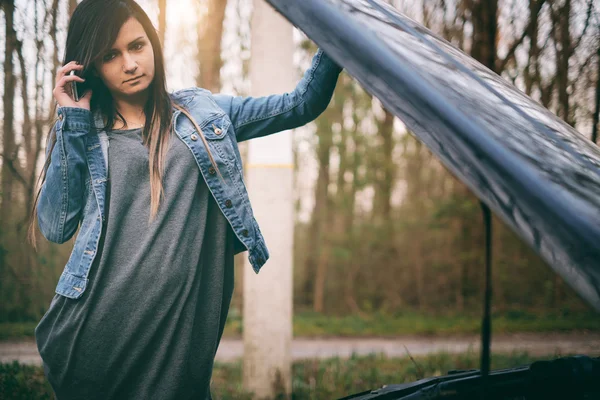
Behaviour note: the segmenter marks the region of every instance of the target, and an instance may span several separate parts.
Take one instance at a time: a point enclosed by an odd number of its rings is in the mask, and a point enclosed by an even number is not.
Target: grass
[[[479,363],[479,353],[468,352],[463,354],[453,355],[443,353],[415,358],[417,366],[407,357],[399,358],[389,358],[382,355],[360,356],[353,356],[348,359],[334,358],[323,360],[307,360],[294,363],[292,367],[292,396],[293,400],[324,399],[333,399],[360,392],[381,387],[386,384],[411,382],[426,377],[446,374],[448,370],[477,368]],[[0,399],[27,400],[52,399],[52,391],[46,380],[41,367],[24,365],[14,362],[10,364],[0,364]],[[242,362],[234,363],[216,363],[213,370],[212,392],[214,400],[250,400],[253,396],[242,388]],[[559,356],[555,354],[544,357],[531,357],[526,353],[513,353],[511,354],[493,354],[492,359],[492,369],[499,369],[525,365],[537,360],[555,358]]]
[[[332,337],[395,337],[407,335],[424,335],[439,336],[479,334],[481,325],[481,317],[477,315],[460,314],[448,315],[437,315],[409,312],[393,315],[378,313],[373,313],[365,317],[356,315],[342,316],[337,317],[313,313],[303,312],[294,314],[293,328],[295,337],[323,338]],[[518,310],[514,310],[493,315],[492,325],[494,334],[501,334],[531,332],[535,333],[554,332],[581,332],[585,331],[600,332],[600,319],[594,312],[562,313],[540,313]],[[229,337],[241,336],[243,329],[243,322],[236,312],[227,321],[224,336]]]
[[[428,315],[411,312],[394,315],[376,313],[363,317],[355,315],[338,317],[312,313],[297,313],[294,317],[294,333],[296,337],[322,338],[333,337],[395,337],[405,335],[454,335],[477,334],[480,330],[480,317],[473,315]],[[585,331],[600,332],[600,319],[594,312],[564,313],[538,313],[518,310],[506,312],[492,316],[493,334],[500,334],[530,332],[540,333],[549,332],[578,332]],[[0,323],[0,340],[33,339],[36,322],[26,322],[24,323]],[[238,311],[232,309],[225,328],[224,337],[240,337],[243,331],[243,322]]]
[[[300,314],[294,317],[294,332],[295,336],[318,337],[392,337],[406,335],[455,335],[476,334],[480,332],[481,326],[481,317],[473,315],[426,315],[413,312],[392,316],[376,313],[365,317],[355,316],[334,317],[315,314]],[[596,313],[585,313],[561,315],[547,313],[542,315],[531,312],[513,311],[493,316],[492,327],[494,334],[500,334],[530,332],[558,332],[591,331],[600,332],[600,319]]]
[[[11,340],[28,339],[34,337],[34,330],[38,323],[32,322],[20,322],[18,323],[0,323],[0,340]]]

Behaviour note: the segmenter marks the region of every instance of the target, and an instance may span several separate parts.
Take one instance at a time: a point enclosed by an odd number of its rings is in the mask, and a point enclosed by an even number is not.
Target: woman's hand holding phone
[[[92,90],[87,90],[84,95],[80,97],[79,101],[76,101],[73,95],[72,84],[76,82],[85,82],[85,79],[70,73],[83,69],[83,66],[74,61],[72,61],[59,68],[56,77],[56,86],[53,91],[53,96],[61,107],[76,107],[90,110],[90,102],[92,94]]]

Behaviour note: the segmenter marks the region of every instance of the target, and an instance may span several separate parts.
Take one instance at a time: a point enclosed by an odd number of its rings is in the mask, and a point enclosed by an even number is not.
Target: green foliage
[[[34,337],[34,333],[37,323],[35,322],[6,323],[0,323],[0,340],[6,340],[32,338]]]
[[[396,337],[404,335],[453,335],[476,334],[480,332],[481,318],[478,314],[425,314],[414,311],[406,311],[393,314],[388,314],[381,312],[374,312],[370,314],[333,316],[311,312],[299,312],[294,316],[293,325],[294,337]],[[600,332],[600,320],[594,312],[576,312],[566,309],[553,313],[542,313],[516,309],[493,313],[492,327],[494,334],[502,334],[528,332],[562,332],[585,331]],[[0,340],[17,340],[30,339],[34,337],[35,322],[27,323],[0,323]],[[228,317],[223,336],[233,338],[242,336],[243,331],[243,319],[234,308]],[[373,306],[364,305],[365,310]]]
[[[380,313],[375,313],[363,316],[354,315],[342,316],[319,315],[314,313],[302,313],[294,317],[294,335],[298,337],[336,337],[340,336],[355,337],[396,337],[404,335],[448,335],[479,334],[481,327],[481,317],[473,314],[436,315],[432,314],[425,315],[414,312],[407,312],[396,315],[391,315]],[[548,332],[589,331],[600,332],[600,320],[594,312],[578,313],[571,315],[561,315],[552,313],[540,314],[515,310],[501,314],[497,313],[493,315],[492,326],[493,334],[502,334],[526,332]]]
[[[380,354],[365,356],[353,355],[347,359],[338,357],[322,360],[304,360],[293,363],[292,372],[292,398],[298,400],[339,398],[348,395],[381,387],[387,384],[396,384],[410,382],[426,377],[444,375],[450,370],[479,368],[479,354],[471,351],[463,354],[451,354],[441,353],[428,356],[414,357],[414,362],[408,357],[390,358]],[[52,399],[52,391],[44,376],[41,367],[24,365],[14,362],[10,364],[0,364],[0,399],[23,400]],[[213,398],[221,400],[252,400],[252,395],[244,390],[242,384],[242,362],[232,363],[215,363],[211,387]],[[554,358],[556,354],[543,357],[532,357],[523,351],[509,354],[493,354],[492,359],[492,369],[499,369],[527,365],[537,360]]]
[[[13,221],[2,222],[3,229],[0,233],[0,249],[5,249],[0,256],[0,323],[10,323],[29,322],[39,320],[45,312],[54,294],[56,284],[70,253],[73,243],[67,243],[59,246],[49,243],[39,235],[38,240],[38,249],[36,253],[25,239],[26,233],[26,225],[16,223],[24,216],[17,212]]]
[[[48,400],[53,399],[54,395],[51,387],[47,380],[41,367],[21,364],[14,360],[12,363],[0,363],[0,399],[13,400]]]
[[[479,354],[472,352],[454,355],[444,353],[423,357],[415,357],[416,365],[408,357],[398,358],[390,358],[380,354],[365,356],[352,355],[349,359],[335,358],[320,361],[310,360],[294,363],[293,397],[297,399],[328,399],[337,398],[354,393],[379,388],[384,385],[393,383],[397,384],[411,382],[424,377],[442,375],[453,369],[468,369],[477,368],[479,364]],[[492,362],[494,369],[512,367],[526,364],[533,361],[526,353],[515,353],[507,355],[494,355]]]

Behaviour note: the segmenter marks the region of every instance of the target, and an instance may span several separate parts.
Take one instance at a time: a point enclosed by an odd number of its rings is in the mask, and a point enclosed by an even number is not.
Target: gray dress
[[[214,358],[223,330],[234,286],[234,233],[210,193],[189,149],[175,134],[171,135],[163,182],[164,194],[155,220],[149,223],[150,207],[150,190],[147,149],[142,144],[141,129],[108,132],[110,142],[106,224],[103,228],[98,252],[90,270],[88,286],[80,299],[69,299],[56,293],[47,311],[35,329],[35,337],[46,375],[54,390],[58,400],[91,399],[155,399],[159,400],[210,399],[210,382]]]

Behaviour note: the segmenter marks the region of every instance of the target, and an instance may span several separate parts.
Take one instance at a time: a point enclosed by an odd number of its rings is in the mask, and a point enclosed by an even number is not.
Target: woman
[[[46,375],[58,399],[209,399],[213,360],[223,331],[233,289],[233,255],[246,250],[256,274],[270,256],[253,214],[243,180],[241,159],[236,143],[303,125],[317,117],[329,104],[341,68],[319,50],[294,92],[257,98],[214,95],[202,88],[191,88],[172,93],[166,91],[163,57],[159,39],[147,15],[133,0],[83,0],[73,13],[68,31],[64,66],[58,72],[54,96],[59,106],[58,119],[50,133],[41,187],[33,212],[44,238],[62,244],[78,231],[73,250],[56,287],[56,294],[34,332]],[[76,102],[69,88],[74,81],[86,92]]]

